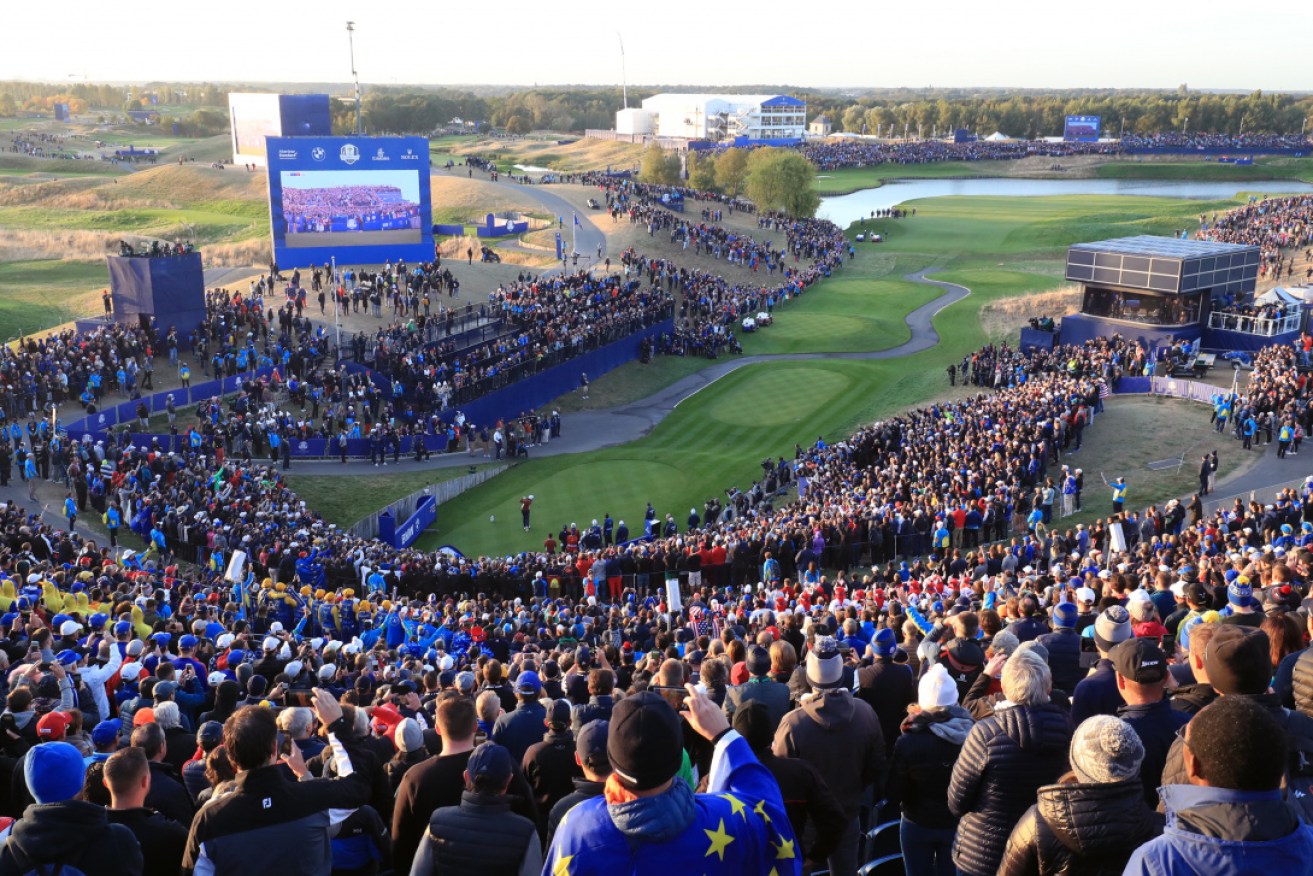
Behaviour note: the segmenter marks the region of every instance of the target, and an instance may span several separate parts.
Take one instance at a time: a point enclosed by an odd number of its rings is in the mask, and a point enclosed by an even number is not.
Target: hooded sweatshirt
[[[0,850],[0,873],[25,873],[35,869],[37,865],[64,865],[101,876],[135,876],[143,871],[143,861],[138,840],[127,827],[109,823],[106,808],[95,804],[75,800],[60,803],[36,804],[27,807],[21,819],[13,825],[9,839]]]
[[[849,817],[856,816],[865,788],[874,785],[877,799],[881,796],[886,765],[884,738],[878,719],[871,707],[844,689],[819,690],[798,708],[786,715],[776,732],[773,749],[776,756],[803,758],[817,768]]]

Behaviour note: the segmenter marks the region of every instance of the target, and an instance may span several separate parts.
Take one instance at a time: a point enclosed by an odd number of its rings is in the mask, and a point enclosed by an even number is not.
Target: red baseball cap
[[[46,714],[39,719],[37,725],[37,735],[44,741],[62,741],[65,737],[67,729],[73,722],[73,717],[67,713],[56,710]]]

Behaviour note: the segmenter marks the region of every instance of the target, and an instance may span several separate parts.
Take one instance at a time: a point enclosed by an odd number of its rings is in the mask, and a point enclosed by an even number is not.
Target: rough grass
[[[416,464],[403,456],[399,468],[403,470],[392,474],[392,467],[378,469],[380,474],[358,475],[347,477],[336,476],[322,465],[311,472],[298,471],[295,466],[288,474],[288,482],[297,493],[329,522],[342,527],[349,527],[368,515],[428,486],[454,479],[468,474],[468,466],[421,470],[403,471]],[[479,471],[491,466],[478,465]]]
[[[1026,326],[1031,317],[1046,315],[1058,320],[1064,315],[1079,312],[1081,295],[1079,286],[1064,285],[1054,290],[1016,298],[1004,298],[990,302],[981,309],[981,321],[984,332],[991,341],[1007,340],[1014,343],[1021,329]]]
[[[643,148],[639,145],[581,138],[562,146],[556,138],[507,140],[492,138],[475,138],[452,144],[446,148],[454,157],[474,155],[494,158],[502,172],[513,173],[512,165],[519,164],[545,167],[564,172],[575,172],[608,168],[623,169],[638,166]],[[570,139],[565,134],[559,139]]]

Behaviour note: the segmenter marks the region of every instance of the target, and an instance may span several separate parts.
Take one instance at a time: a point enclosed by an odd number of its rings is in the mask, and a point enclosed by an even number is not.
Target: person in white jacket
[[[122,656],[119,648],[115,647],[109,641],[103,641],[97,650],[96,662],[90,665],[86,664],[85,657],[79,659],[77,663],[69,668],[71,673],[75,676],[75,689],[78,681],[86,685],[96,705],[100,721],[112,717],[106,690],[106,684],[119,670],[122,663]]]

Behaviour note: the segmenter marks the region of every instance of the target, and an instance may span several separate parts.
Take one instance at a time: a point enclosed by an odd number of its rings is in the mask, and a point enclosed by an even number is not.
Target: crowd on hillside
[[[1252,198],[1246,205],[1224,213],[1200,216],[1200,228],[1196,235],[1198,239],[1259,246],[1262,255],[1261,277],[1279,280],[1283,275],[1297,279],[1294,264],[1301,253],[1308,264],[1303,280],[1313,279],[1313,262],[1308,253],[1313,244],[1313,195],[1275,198]]]
[[[620,545],[624,522],[547,535],[541,552],[481,559],[389,549],[325,525],[269,466],[244,461],[202,434],[176,454],[131,447],[92,447],[86,476],[105,482],[102,506],[67,505],[71,526],[58,528],[11,502],[0,513],[0,663],[5,665],[0,809],[9,819],[0,872],[194,873],[276,868],[279,873],[595,873],[691,866],[718,873],[797,872],[813,864],[846,875],[890,842],[863,829],[894,817],[907,873],[1060,873],[1093,866],[1125,873],[1298,871],[1313,851],[1301,789],[1313,787],[1313,664],[1308,589],[1313,567],[1313,482],[1261,502],[1124,511],[1088,526],[1064,528],[1051,512],[1057,471],[1097,420],[1103,388],[1145,360],[1141,346],[1115,337],[1030,358],[996,345],[969,356],[959,371],[975,395],[872,424],[836,444],[820,441],[769,467],[797,483],[798,498],[679,525],[650,507],[642,516],[652,541]],[[1276,405],[1294,403],[1295,360],[1272,351],[1254,374]],[[137,553],[86,541],[77,518],[98,511],[113,540],[126,525],[150,546]],[[1062,490],[1080,485],[1079,470],[1063,465]]]
[[[972,140],[960,143],[947,140],[877,141],[838,138],[807,142],[799,147],[804,155],[821,170],[877,166],[885,164],[919,164],[946,161],[973,161],[1012,160],[1036,156],[1057,158],[1087,155],[1116,155],[1189,150],[1210,150],[1229,149],[1237,152],[1312,149],[1313,145],[1306,137],[1293,135],[1250,134],[1238,135],[1176,132],[1149,136],[1127,135],[1117,141],[1095,142],[1070,142],[1046,140]]]

